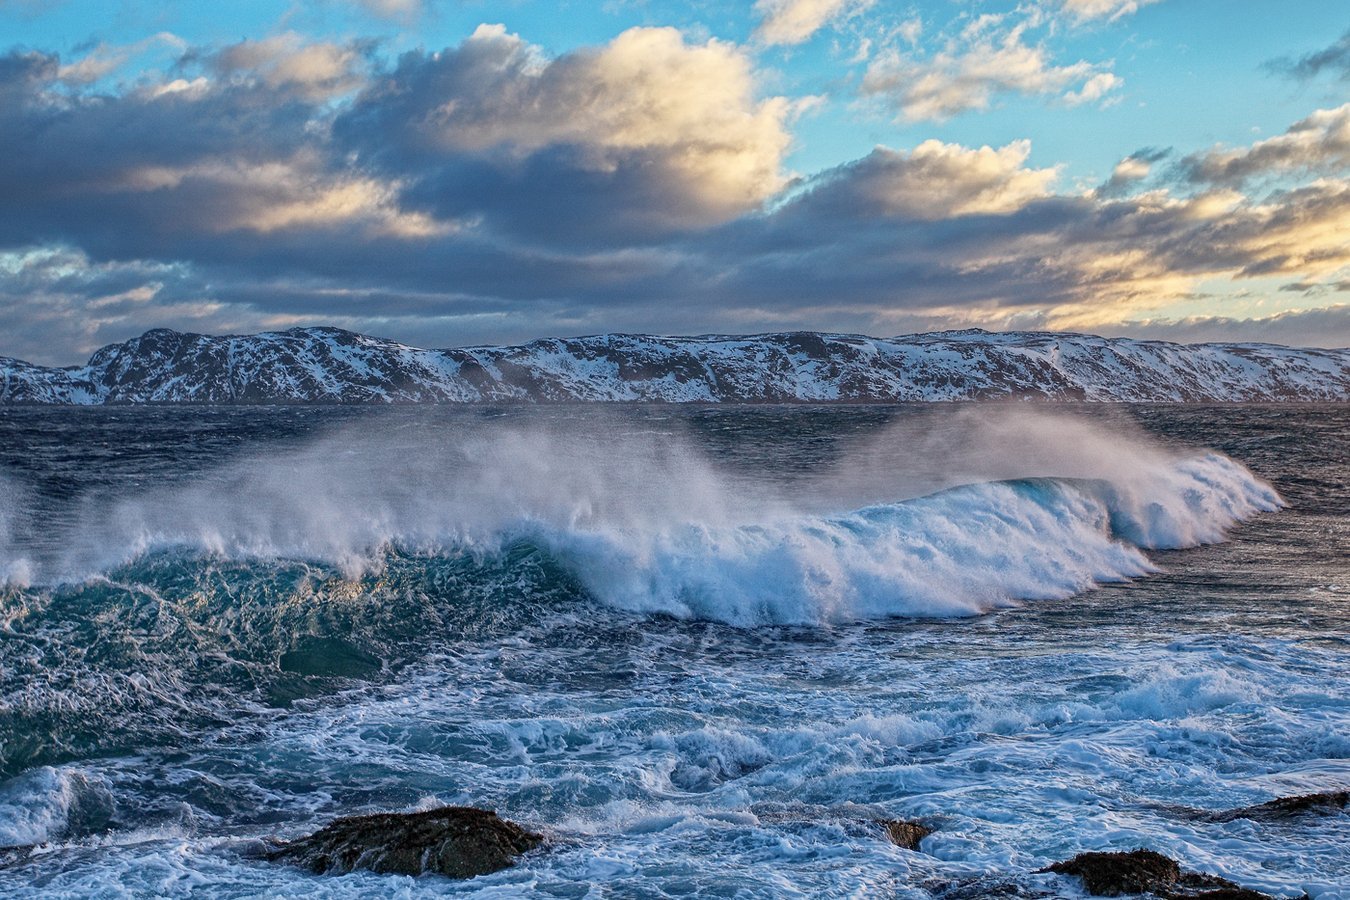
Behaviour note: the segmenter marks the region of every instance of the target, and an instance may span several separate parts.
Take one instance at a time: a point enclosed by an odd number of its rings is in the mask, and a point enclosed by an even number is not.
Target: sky
[[[158,327],[227,334],[330,324],[424,346],[445,347],[619,331],[666,334],[747,333],[807,329],[888,336],[956,328],[1063,330],[1180,341],[1245,340],[1350,347],[1350,10],[1342,0],[915,0],[685,0],[505,0],[0,0],[0,354],[46,364],[77,364],[96,348]]]

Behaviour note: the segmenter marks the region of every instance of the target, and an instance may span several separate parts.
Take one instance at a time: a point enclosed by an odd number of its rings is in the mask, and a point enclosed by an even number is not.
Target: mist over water
[[[1149,847],[1268,892],[1338,898],[1350,872],[1336,820],[1310,820],[1275,835],[1243,822],[1202,825],[1188,814],[1350,784],[1350,712],[1343,697],[1350,627],[1345,410],[1270,407],[1061,411],[1020,405],[948,408],[404,410],[13,410],[0,417],[0,573],[0,844],[47,844],[41,855],[0,867],[0,893],[86,896],[123,884],[130,892],[363,896],[463,893],[556,896],[606,888],[635,897],[683,894],[941,896],[940,885],[1011,879],[1027,890],[1063,891],[1032,871],[1080,850]],[[555,837],[555,848],[499,875],[464,883],[361,875],[321,879],[249,856],[260,837],[303,835],[336,816],[446,804],[484,805]],[[868,822],[890,816],[923,818],[939,829],[918,854],[888,845]]]

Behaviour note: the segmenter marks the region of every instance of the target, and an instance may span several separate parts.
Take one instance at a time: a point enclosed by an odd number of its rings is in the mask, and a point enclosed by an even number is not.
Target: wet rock
[[[1045,871],[1081,877],[1085,889],[1091,894],[1101,896],[1115,896],[1141,893],[1167,887],[1176,883],[1181,875],[1180,866],[1174,860],[1152,851],[1141,849],[1129,852],[1085,852],[1069,860],[1051,865]]]
[[[1248,819],[1258,821],[1270,821],[1294,818],[1306,815],[1325,815],[1339,813],[1350,804],[1350,791],[1342,790],[1279,798],[1254,806],[1240,808],[1208,815],[1210,821],[1227,822],[1239,819]]]
[[[889,840],[894,844],[902,848],[913,851],[919,851],[921,840],[933,833],[933,829],[918,822],[897,819],[882,822]]]
[[[1087,852],[1039,871],[1080,877],[1088,893],[1098,896],[1115,896],[1150,893],[1166,900],[1273,900],[1268,895],[1249,890],[1220,877],[1198,873],[1184,873],[1177,861],[1145,848],[1127,852]]]
[[[757,803],[749,809],[762,824],[804,829],[826,826],[838,827],[851,837],[873,839],[882,836],[897,846],[914,851],[920,850],[920,841],[935,832],[935,828],[916,820],[890,819],[885,808],[874,804],[843,803],[831,805],[811,804],[795,802],[789,804],[771,803]]]
[[[320,874],[345,874],[359,868],[383,874],[438,874],[454,878],[468,878],[510,868],[519,856],[541,845],[544,837],[500,818],[492,811],[466,807],[445,807],[424,812],[396,814],[387,813],[341,818],[313,834],[284,845],[266,854],[268,860],[292,863]]]

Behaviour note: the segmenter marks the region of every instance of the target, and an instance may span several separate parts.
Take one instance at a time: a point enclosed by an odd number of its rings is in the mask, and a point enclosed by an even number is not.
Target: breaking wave
[[[938,431],[894,428],[863,446],[849,447],[823,471],[802,479],[760,478],[754,470],[727,470],[677,436],[625,433],[618,421],[584,429],[525,429],[485,424],[452,432],[420,426],[392,432],[352,427],[302,448],[202,473],[191,485],[142,490],[135,497],[85,496],[77,510],[24,544],[0,529],[0,572],[12,585],[80,583],[159,553],[188,551],[216,559],[300,561],[330,565],[349,580],[382,570],[390,555],[497,557],[522,542],[543,551],[598,601],[618,608],[744,625],[825,623],[877,617],[970,615],[1023,601],[1066,597],[1094,586],[1155,571],[1144,550],[1182,548],[1219,541],[1238,522],[1282,505],[1275,491],[1239,464],[1217,452],[1168,449],[1135,434],[1041,412],[1006,410],[954,415]],[[7,492],[0,527],[12,529],[17,492]]]

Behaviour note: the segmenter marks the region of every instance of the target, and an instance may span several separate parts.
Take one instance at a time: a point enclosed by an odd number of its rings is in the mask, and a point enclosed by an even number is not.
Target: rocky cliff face
[[[572,402],[579,401],[741,402],[861,402],[942,401],[1015,397],[1063,400],[1185,402],[1350,400],[1350,350],[1296,349],[1264,344],[1175,344],[1057,333],[944,332],[887,339],[803,332],[747,336],[664,337],[621,335],[539,340],[522,346],[426,350],[333,328],[306,328],[254,335],[218,337],[154,330],[132,340],[99,349],[83,367],[49,368],[0,357],[0,402],[63,404],[156,403]]]

